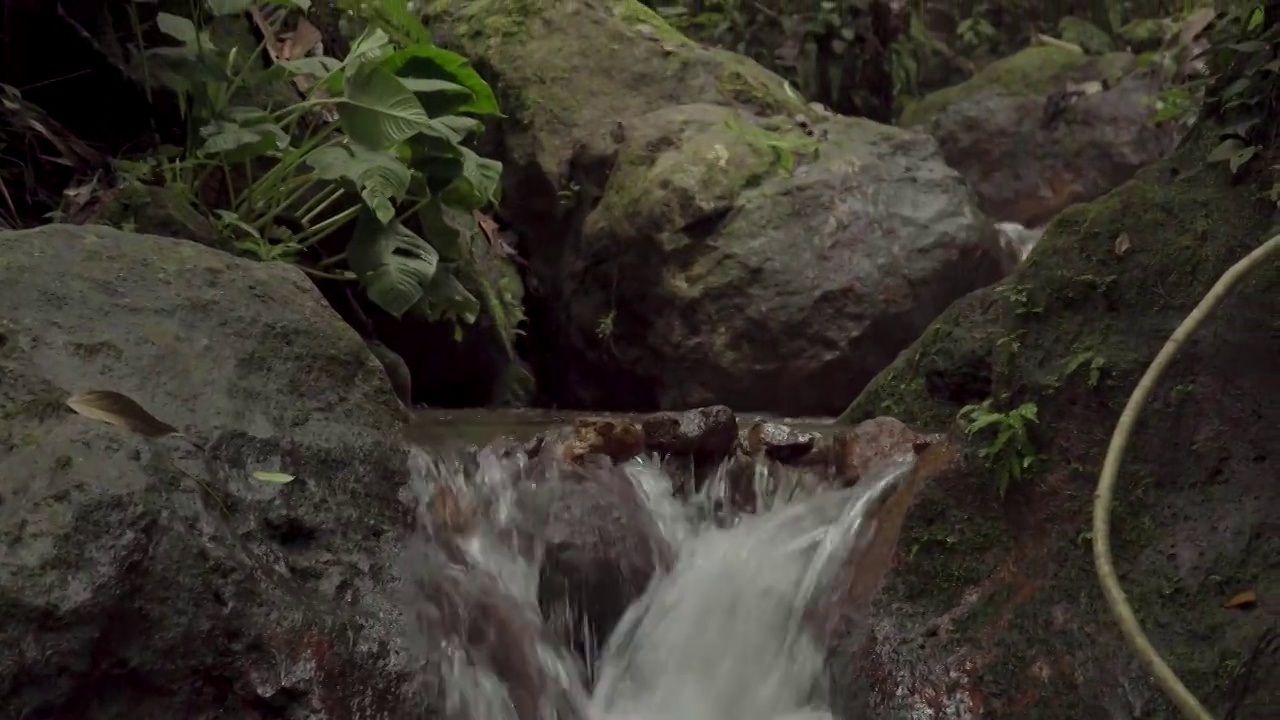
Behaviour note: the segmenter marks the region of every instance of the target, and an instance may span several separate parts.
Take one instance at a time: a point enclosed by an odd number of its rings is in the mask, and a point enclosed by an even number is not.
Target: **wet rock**
[[[738,409],[796,415],[833,414],[950,302],[1000,276],[999,252],[991,224],[976,210],[971,193],[927,136],[871,122],[816,113],[787,83],[749,59],[689,41],[636,0],[598,0],[533,6],[439,0],[431,4],[435,31],[482,64],[513,102],[501,132],[508,168],[503,215],[522,236],[531,264],[530,317],[541,335],[537,374],[547,399],[563,406],[626,410],[679,409],[721,403]]]
[[[841,485],[852,485],[886,462],[922,445],[927,446],[932,438],[913,429],[893,417],[879,417],[860,423],[847,432],[837,431],[832,433],[832,444],[836,474]]]
[[[738,423],[735,415],[730,408],[721,405],[693,409],[682,412],[668,412],[653,414],[645,417],[642,422],[647,450],[663,455],[691,456],[711,460],[723,459],[729,455],[738,439]]]
[[[91,227],[55,226],[0,235],[0,453],[5,457],[0,483],[0,702],[6,717],[257,719],[293,717],[346,720],[356,707],[373,716],[433,718],[435,702],[407,690],[415,671],[399,642],[405,637],[390,599],[399,536],[412,516],[397,495],[406,478],[406,457],[399,440],[404,414],[377,364],[357,335],[334,315],[302,273],[284,264],[246,262],[190,242]],[[114,389],[203,443],[205,452],[178,438],[148,440],[69,412],[63,404],[71,392]],[[256,481],[249,475],[256,470],[288,472],[296,478],[284,485]]]
[[[1154,99],[1161,89],[1159,78],[1134,72],[1135,58],[1128,53],[1112,53],[1095,58],[1055,46],[1035,46],[996,62],[962,84],[931,94],[904,112],[903,124],[926,129],[936,138],[949,165],[959,170],[977,194],[983,211],[997,220],[1016,222],[1029,227],[1040,225],[1071,204],[1097,198],[1131,178],[1136,171],[1162,157],[1173,148],[1178,138],[1176,128],[1155,126]]]
[[[538,457],[552,456],[565,463],[574,464],[594,455],[604,456],[615,462],[621,462],[645,452],[646,436],[642,427],[636,422],[606,418],[582,418],[575,421],[573,426],[545,433],[535,445]]]
[[[555,633],[575,649],[589,664],[597,657],[604,641],[632,602],[640,596],[656,571],[668,569],[673,561],[672,549],[622,469],[600,457],[583,465],[559,465],[553,460],[540,460],[541,466],[534,471],[535,482],[540,477],[537,501],[549,508],[539,586],[539,605]]]
[[[801,432],[781,423],[769,422],[757,422],[750,427],[745,434],[743,446],[750,455],[763,454],[770,459],[785,463],[798,461],[810,453],[814,448],[818,440],[817,434],[810,432]]]

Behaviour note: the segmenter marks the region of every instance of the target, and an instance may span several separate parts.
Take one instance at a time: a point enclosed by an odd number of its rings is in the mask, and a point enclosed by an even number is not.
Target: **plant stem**
[[[354,274],[348,273],[342,275],[329,273],[314,269],[304,265],[299,264],[298,267],[302,269],[304,273],[314,278],[341,281],[349,281],[357,279]]]
[[[313,246],[338,227],[357,216],[363,208],[360,204],[348,208],[311,227],[297,239],[298,247],[304,249]]]

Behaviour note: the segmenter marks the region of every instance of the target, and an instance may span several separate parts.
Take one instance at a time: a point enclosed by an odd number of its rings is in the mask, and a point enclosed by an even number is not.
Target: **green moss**
[[[813,111],[799,93],[780,77],[746,57],[720,50],[713,50],[714,55],[719,67],[716,76],[717,88],[728,98],[744,106],[757,109],[771,115],[810,116]]]
[[[610,8],[615,15],[633,29],[641,25],[652,29],[655,35],[670,47],[697,47],[697,43],[691,40],[665,20],[656,12],[637,0],[612,0],[609,4]]]
[[[963,99],[989,93],[996,93],[1031,96],[1043,95],[1056,90],[1064,73],[1082,66],[1090,59],[1075,51],[1059,47],[1046,45],[1027,48],[1013,55],[994,62],[965,82],[931,93],[912,105],[902,116],[902,125],[916,125],[925,122],[952,104]]]
[[[956,514],[949,499],[935,493],[920,498],[915,504],[903,528],[900,546],[906,554],[904,563],[897,572],[899,576],[910,580],[898,584],[892,591],[893,598],[917,603],[931,614],[939,615],[957,603],[965,592],[991,575],[996,566],[1000,550],[1008,533],[999,519],[971,513]]]

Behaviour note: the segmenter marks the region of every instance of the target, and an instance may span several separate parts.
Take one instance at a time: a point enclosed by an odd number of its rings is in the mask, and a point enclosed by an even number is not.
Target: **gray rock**
[[[399,537],[412,515],[398,497],[407,467],[399,438],[403,411],[359,337],[326,306],[305,276],[287,265],[244,261],[189,242],[92,227],[50,226],[0,235],[0,448],[5,460],[0,483],[0,702],[5,717],[86,718],[342,718],[431,716],[428,700],[411,698],[404,687],[413,677],[388,592]],[[149,440],[72,413],[63,405],[69,394],[92,389],[118,391],[197,440],[207,451],[176,437]],[[285,471],[297,478],[285,485],[254,481],[252,471]]]

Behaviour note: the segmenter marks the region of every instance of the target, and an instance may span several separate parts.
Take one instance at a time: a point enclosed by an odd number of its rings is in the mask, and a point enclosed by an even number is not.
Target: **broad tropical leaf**
[[[464,57],[445,49],[430,45],[416,45],[393,52],[381,61],[382,66],[402,78],[442,80],[457,84],[470,90],[473,96],[468,102],[452,107],[432,108],[431,115],[462,114],[501,116],[497,101],[492,89]]]
[[[471,90],[456,83],[444,80],[419,78],[410,78],[400,77],[401,82],[415,94],[429,115],[435,117],[452,113],[454,109],[471,101],[474,96]]]
[[[430,119],[415,95],[395,76],[379,66],[370,66],[357,71],[346,79],[345,95],[337,105],[338,114],[344,130],[352,140],[373,150],[386,150],[420,132],[430,129]]]
[[[431,245],[398,222],[383,224],[369,210],[362,213],[355,227],[353,237],[347,249],[348,264],[363,285],[370,299],[395,317],[400,317],[420,300],[438,268],[439,255]]]
[[[498,184],[502,179],[502,165],[499,161],[481,157],[462,146],[462,171],[444,191],[444,202],[468,210],[478,210],[498,203]]]
[[[410,169],[390,153],[373,151],[357,145],[339,145],[335,144],[322,147],[309,154],[305,161],[321,178],[349,182],[355,186],[369,208],[382,224],[390,223],[395,214],[395,203],[403,198],[409,186],[411,175]]]
[[[412,309],[414,313],[428,320],[435,321],[450,319],[466,324],[474,323],[480,311],[480,303],[475,296],[465,288],[449,268],[441,266],[426,287],[421,297]]]
[[[352,45],[344,61],[348,74],[354,74],[378,63],[384,59],[392,55],[395,50],[388,35],[381,29],[373,27],[366,30]]]

